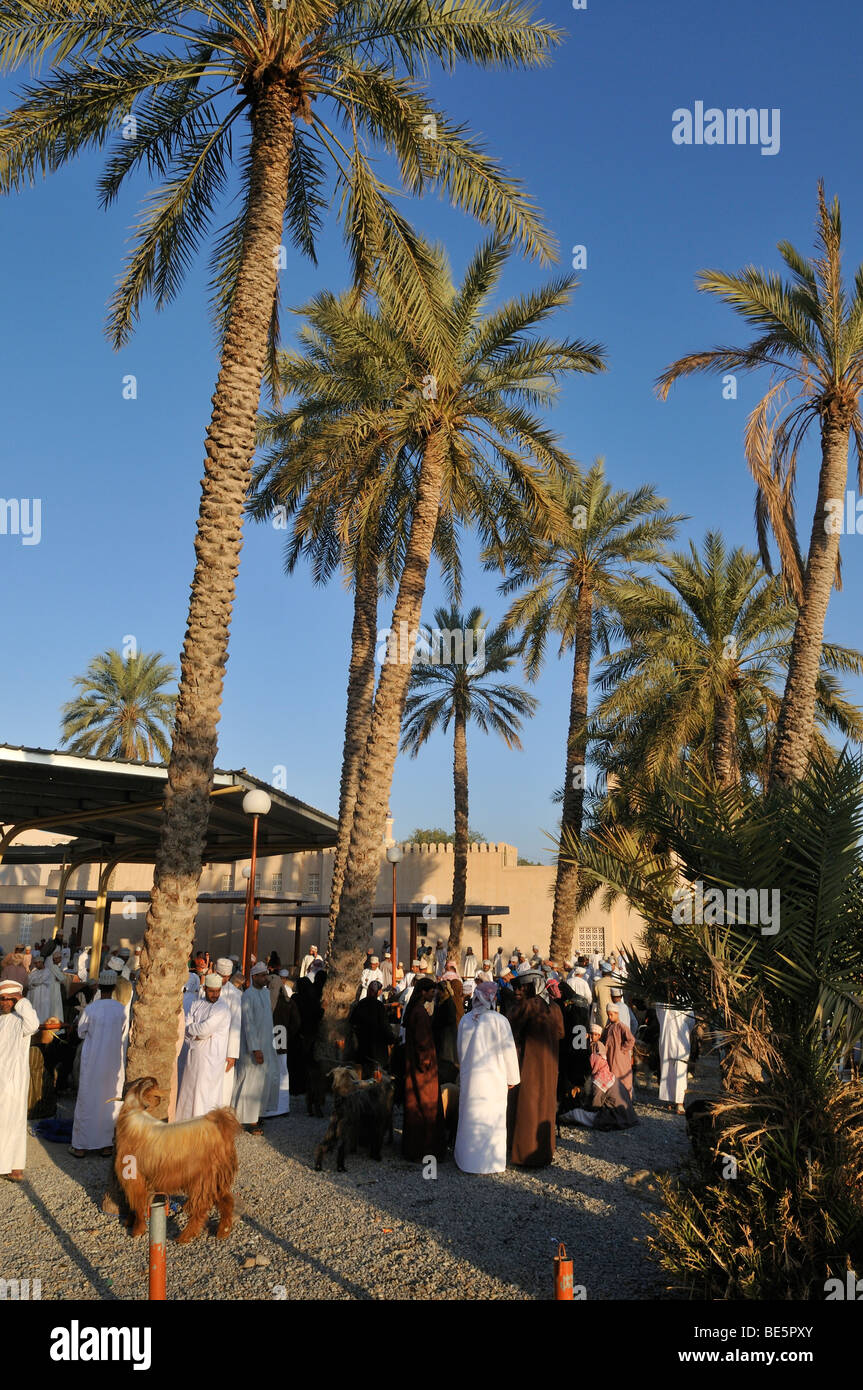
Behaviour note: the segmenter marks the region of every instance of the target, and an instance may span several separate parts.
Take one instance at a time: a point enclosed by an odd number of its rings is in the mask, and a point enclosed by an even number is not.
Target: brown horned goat
[[[333,1113],[326,1133],[315,1154],[315,1170],[321,1170],[324,1156],[337,1144],[337,1171],[345,1171],[345,1154],[347,1147],[354,1153],[359,1143],[368,1144],[372,1159],[380,1160],[382,1146],[387,1133],[392,1141],[392,1114],[394,1087],[393,1078],[384,1074],[380,1080],[362,1081],[352,1067],[341,1066],[333,1069],[331,1073],[334,1102]]]
[[[234,1204],[232,1190],[237,1171],[236,1135],[242,1130],[232,1109],[220,1108],[191,1120],[166,1124],[149,1113],[165,1096],[154,1077],[146,1076],[127,1084],[115,1131],[115,1171],[134,1218],[132,1237],[145,1233],[148,1205],[154,1193],[186,1193],[187,1222],[177,1243],[187,1243],[200,1233],[213,1206],[219,1211],[218,1238],[228,1237],[232,1225]]]

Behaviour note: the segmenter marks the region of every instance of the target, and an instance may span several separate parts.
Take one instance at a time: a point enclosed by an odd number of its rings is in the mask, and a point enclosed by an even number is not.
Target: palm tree
[[[408,224],[389,199],[367,156],[369,144],[395,156],[406,191],[419,195],[429,186],[445,190],[454,204],[519,242],[531,255],[548,256],[550,244],[529,200],[467,132],[433,107],[418,79],[433,63],[449,70],[459,58],[486,67],[523,67],[543,63],[559,36],[516,4],[486,0],[286,0],[284,7],[262,0],[93,0],[7,0],[0,4],[0,63],[8,70],[52,56],[52,75],[23,89],[21,104],[0,121],[0,191],[12,191],[116,136],[100,187],[103,204],[114,202],[126,180],[143,169],[165,180],[148,198],[129,260],[111,306],[108,325],[115,346],[127,341],[146,295],[161,308],[174,297],[222,199],[238,193],[240,206],[215,239],[212,261],[214,302],[222,355],[207,438],[196,553],[168,780],[129,1056],[129,1077],[152,1071],[165,1082],[174,1064],[173,1019],[195,915],[216,750],[224,673],[261,383],[277,337],[279,268],[285,223],[295,248],[314,258],[330,170],[345,226],[357,285],[367,286],[382,255],[410,289],[421,250]]]
[[[602,350],[595,344],[541,338],[533,332],[538,324],[569,300],[575,283],[567,277],[485,314],[483,309],[497,286],[508,252],[500,241],[490,241],[478,250],[456,290],[442,252],[428,252],[437,273],[422,278],[427,308],[420,314],[391,276],[378,286],[379,313],[363,347],[381,359],[381,406],[342,422],[351,435],[364,430],[390,461],[390,469],[407,469],[403,489],[412,499],[405,521],[404,556],[390,630],[396,637],[417,632],[432,549],[443,528],[454,549],[459,523],[476,526],[485,544],[499,540],[503,523],[521,514],[546,535],[555,521],[550,479],[569,461],[532,408],[551,401],[556,380],[566,373],[603,370]],[[376,894],[382,839],[411,668],[409,654],[388,652],[380,674],[358,790],[327,991],[339,1014],[346,1010],[353,994],[357,952],[363,947]]]
[[[389,362],[368,350],[368,336],[376,327],[374,316],[354,290],[338,298],[325,293],[303,308],[298,350],[278,353],[276,383],[279,395],[295,397],[291,407],[277,407],[259,422],[258,441],[268,446],[263,460],[254,468],[248,512],[261,522],[278,514],[279,525],[293,524],[285,548],[285,573],[292,574],[302,556],[311,562],[315,583],[326,583],[340,569],[354,596],[338,823],[330,902],[330,940],[335,932],[363,753],[369,734],[374,697],[378,602],[394,585],[400,572],[412,495],[405,488],[405,458],[391,460],[369,440],[366,418],[380,403]],[[446,526],[436,532],[436,549],[446,572],[458,586],[459,555],[447,546]],[[397,376],[385,388],[393,395],[402,383]]]
[[[746,423],[745,456],[757,486],[756,515],[762,560],[769,571],[768,528],[778,544],[784,579],[798,610],[771,768],[771,785],[788,785],[798,780],[805,771],[812,744],[818,676],[827,610],[833,585],[839,581],[839,527],[836,512],[844,504],[851,436],[858,457],[858,487],[863,487],[863,424],[860,413],[860,394],[863,389],[863,266],[857,271],[850,299],[843,283],[841,260],[841,224],[838,200],[826,205],[823,183],[819,182],[815,258],[810,261],[785,240],[777,248],[791,274],[790,282],[749,265],[736,276],[709,269],[696,277],[699,289],[720,297],[757,330],[758,336],[747,346],[714,348],[680,358],[659,377],[658,390],[663,399],[678,378],[702,371],[730,373],[768,367],[775,377]],[[798,545],[794,506],[798,450],[816,421],[820,432],[821,463],[807,558],[804,564]]]
[[[559,635],[559,656],[572,651],[573,661],[560,834],[577,839],[581,832],[585,798],[588,700],[593,652],[598,646],[608,651],[613,619],[622,585],[633,580],[634,566],[655,563],[681,518],[667,514],[664,501],[647,484],[633,493],[614,491],[605,478],[603,459],[598,459],[585,476],[574,468],[560,478],[566,520],[548,541],[522,532],[508,538],[504,546],[487,550],[486,560],[510,571],[500,590],[504,595],[524,590],[513,602],[503,622],[511,630],[520,629],[528,678],[537,679],[550,635]],[[550,949],[552,958],[560,962],[569,955],[577,911],[578,871],[572,860],[558,853]]]
[[[390,584],[383,557],[388,537],[394,534],[391,508],[373,519],[363,512],[364,527],[359,528],[346,492],[338,502],[329,497],[322,507],[317,505],[314,469],[304,451],[304,443],[288,438],[270,450],[264,463],[255,472],[255,489],[249,503],[250,514],[263,521],[283,507],[285,521],[293,514],[293,529],[285,548],[285,574],[293,574],[302,557],[310,561],[315,584],[327,583],[339,570],[354,594],[338,819],[338,833],[334,854],[330,909],[330,933],[335,929],[362,757],[369,732],[374,698],[379,598]],[[274,417],[265,427],[266,437],[274,439],[285,426],[286,416]]]
[[[165,690],[165,685],[176,682],[176,669],[159,653],[138,653],[124,657],[113,648],[92,659],[85,674],[74,678],[73,683],[79,690],[78,696],[63,706],[61,743],[77,754],[152,761],[154,748],[162,760],[168,759],[170,728],[174,715],[176,695]]]
[[[481,609],[474,606],[466,616],[455,605],[435,610],[432,633],[423,632],[423,646],[429,645],[433,661],[420,659],[413,665],[409,694],[405,704],[402,748],[415,758],[435,730],[446,733],[452,722],[454,743],[454,866],[448,954],[457,959],[460,952],[465,910],[469,845],[467,727],[472,719],[482,731],[499,733],[509,748],[520,748],[521,718],[533,716],[539,702],[516,685],[491,683],[488,677],[508,672],[519,654],[501,624],[489,631]],[[443,661],[439,633],[462,638],[461,659]]]
[[[593,711],[589,735],[597,741],[593,759],[623,785],[634,768],[638,779],[660,780],[689,762],[725,789],[738,785],[742,777],[763,773],[766,750],[780,710],[780,688],[786,673],[797,609],[783,597],[781,582],[766,575],[756,555],[739,548],[728,552],[719,532],[707,532],[701,551],[690,541],[689,551],[668,555],[658,572],[668,587],[646,582],[619,591],[619,617],[626,644],[603,661],[598,681],[604,696]],[[863,714],[845,699],[833,673],[863,674],[863,655],[847,648],[824,644],[817,694],[817,722],[857,741],[863,740]]]
[[[662,1185],[666,1211],[657,1217],[653,1250],[693,1298],[805,1297],[829,1275],[842,1274],[860,1248],[863,1172],[860,1089],[839,1082],[836,1067],[846,1047],[862,1036],[863,886],[863,762],[846,752],[828,760],[815,752],[793,798],[766,798],[753,788],[718,789],[689,768],[657,793],[650,808],[649,834],[641,840],[608,826],[567,846],[585,877],[626,896],[646,920],[650,955],[631,962],[630,980],[646,998],[671,1000],[691,1007],[720,1032],[729,1052],[724,1078],[732,1093],[712,1102],[708,1163],[700,1180]],[[718,1181],[715,1155],[735,1157],[738,1182]],[[698,885],[703,909],[677,912],[691,885]],[[667,845],[665,863],[657,863],[651,846]],[[760,914],[765,898],[771,905],[769,926]]]

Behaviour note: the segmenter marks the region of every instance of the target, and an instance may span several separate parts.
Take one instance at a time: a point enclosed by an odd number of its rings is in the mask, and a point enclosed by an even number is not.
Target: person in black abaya
[[[439,1081],[443,1084],[457,1082],[459,1073],[457,1042],[458,1024],[463,1013],[463,998],[457,997],[451,983],[443,978],[437,985],[437,997],[432,1022],[432,1030],[436,1049]]]
[[[319,994],[311,980],[306,976],[298,980],[294,997],[300,1017],[300,1031],[289,1042],[287,1062],[288,1066],[290,1095],[302,1095],[306,1093],[307,1073],[323,1012]]]
[[[387,1010],[380,998],[382,987],[380,982],[374,981],[369,985],[366,997],[355,1004],[351,1012],[350,1021],[356,1040],[354,1057],[361,1065],[363,1079],[371,1079],[377,1070],[389,1071],[389,1050],[393,1037],[387,1018]]]

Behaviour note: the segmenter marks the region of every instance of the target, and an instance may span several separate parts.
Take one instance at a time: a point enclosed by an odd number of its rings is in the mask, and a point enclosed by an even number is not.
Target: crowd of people
[[[660,1101],[682,1114],[695,1018],[691,1011],[666,1005],[647,1006],[627,989],[627,963],[623,954],[582,956],[561,964],[541,957],[535,945],[529,958],[518,949],[479,961],[469,945],[459,962],[449,958],[442,939],[423,948],[405,972],[398,964],[393,978],[390,950],[366,953],[352,1013],[349,1057],[367,1078],[388,1070],[396,1079],[396,1099],[404,1105],[402,1154],[413,1161],[444,1157],[451,1141],[457,1165],[468,1173],[500,1172],[508,1165],[539,1168],[552,1162],[559,1124],[574,1124],[599,1130],[627,1129],[638,1123],[634,1107],[636,1047],[660,1077]],[[447,1118],[457,1111],[455,1127]]]
[[[552,1162],[559,1125],[576,1124],[602,1130],[635,1125],[635,1050],[653,1060],[660,1080],[660,1100],[681,1112],[695,1021],[691,1012],[666,1005],[645,1006],[627,987],[627,962],[622,953],[556,962],[518,950],[479,961],[470,945],[456,962],[441,941],[422,947],[408,969],[393,965],[390,949],[368,950],[360,971],[343,1056],[366,1080],[388,1072],[395,1080],[396,1103],[403,1107],[402,1152],[410,1160],[443,1159],[451,1147],[458,1167],[469,1173],[493,1173],[514,1166],[541,1167]],[[70,1149],[76,1157],[112,1151],[113,1129],[124,1084],[130,1017],[137,977],[136,959],[127,948],[105,948],[96,981],[88,979],[89,955],[58,940],[14,949],[0,968],[0,1173],[19,1181],[25,1165],[27,1120],[55,1114],[57,1094],[76,1090]],[[261,1134],[265,1119],[289,1113],[291,1097],[306,1094],[310,1114],[321,1071],[318,1054],[327,966],[313,945],[296,970],[284,969],[276,953],[253,964],[247,982],[235,956],[212,959],[205,950],[191,953],[178,1021],[177,1060],[168,1118],[191,1119],[220,1106],[232,1106],[247,1132]]]

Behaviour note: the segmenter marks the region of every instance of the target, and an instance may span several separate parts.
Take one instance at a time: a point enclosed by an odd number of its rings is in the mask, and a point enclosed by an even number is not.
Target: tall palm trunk
[[[128,1079],[153,1074],[164,1089],[170,1087],[176,1064],[176,1042],[183,983],[196,920],[197,898],[217,746],[217,732],[242,531],[243,510],[255,440],[255,430],[277,274],[276,253],[282,237],[293,130],[291,99],[282,84],[265,85],[253,115],[249,206],[239,270],[206,442],[206,460],[195,546],[196,558],[161,828],[128,1055]]]
[[[336,929],[333,937],[325,1002],[332,1025],[337,1029],[344,1021],[354,996],[362,955],[370,936],[381,858],[381,849],[405,703],[411,676],[411,663],[399,649],[397,661],[385,660],[378,683],[370,731],[361,773]],[[395,641],[400,644],[403,622],[409,635],[418,629],[438,515],[443,477],[443,442],[436,431],[426,439],[406,554],[392,620]]]
[[[839,532],[827,529],[829,499],[844,499],[847,482],[850,429],[844,412],[835,407],[829,410],[822,423],[822,462],[817,500],[803,585],[803,597],[799,609],[793,637],[787,678],[780,711],[771,770],[771,786],[792,784],[806,773],[815,722],[816,684],[819,673],[826,615],[835,578],[839,546]]]
[[[365,562],[355,577],[353,625],[352,629],[344,745],[341,776],[337,842],[334,855],[329,924],[329,948],[331,952],[336,926],[362,762],[370,728],[374,697],[378,602],[378,575],[376,562],[373,556]]]
[[[579,589],[576,613],[574,653],[561,831],[577,837],[581,835],[583,816],[587,742],[585,733],[587,716],[591,651],[593,593],[585,583]],[[577,912],[578,866],[558,856],[550,946],[550,957],[559,964],[569,957]]]
[[[740,779],[738,741],[737,734],[737,706],[735,685],[731,682],[717,701],[715,715],[713,759],[715,777],[719,786],[726,789],[738,786]]]
[[[448,955],[459,964],[466,900],[469,845],[468,770],[466,731],[466,720],[463,711],[456,709],[454,723],[454,760],[453,764],[454,786],[454,864],[450,931],[447,946]]]

